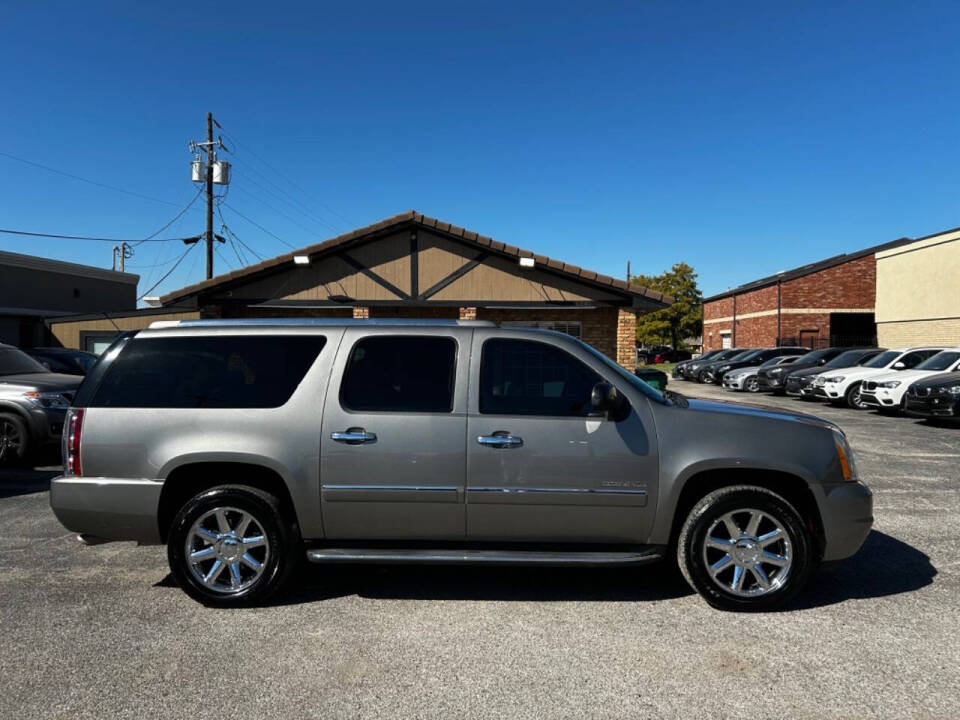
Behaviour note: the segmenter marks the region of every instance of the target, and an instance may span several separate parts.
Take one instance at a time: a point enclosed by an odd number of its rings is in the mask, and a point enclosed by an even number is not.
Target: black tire
[[[741,485],[722,488],[706,495],[692,508],[681,529],[677,549],[678,564],[686,580],[712,607],[723,610],[754,612],[774,610],[789,602],[805,585],[816,563],[811,536],[797,511],[782,497],[766,489],[754,486]],[[768,546],[778,559],[790,558],[785,575],[778,574],[784,569],[760,563],[759,571],[773,587],[764,591],[754,570],[739,570],[744,577],[741,593],[756,592],[752,597],[734,593],[730,586],[736,579],[737,566],[732,554],[727,555],[730,559],[714,580],[707,562],[719,553],[719,558],[712,567],[716,566],[723,557],[724,550],[706,549],[706,540],[709,532],[730,512],[735,519],[747,520],[751,509],[765,516],[760,528],[772,528],[771,521],[779,525],[789,546],[779,540]],[[737,552],[751,553],[760,544],[744,540],[744,548],[736,547]]]
[[[862,410],[868,407],[862,403],[860,393],[861,387],[861,383],[855,383],[846,391],[843,402],[850,409]]]
[[[0,413],[0,466],[10,467],[21,464],[27,458],[30,448],[30,438],[26,423],[18,415],[11,413]]]
[[[259,489],[240,485],[223,485],[206,490],[187,501],[174,518],[168,536],[168,558],[171,572],[182,589],[195,600],[212,607],[236,607],[261,604],[282,587],[298,564],[299,535],[293,522],[285,516],[278,498]],[[224,509],[229,524],[231,518],[239,522],[245,512],[252,518],[251,527],[259,526],[266,541],[265,552],[256,548],[245,552],[244,557],[255,554],[254,561],[262,565],[262,570],[252,570],[242,559],[222,560],[216,555],[196,566],[187,559],[187,543],[199,538],[193,534],[194,524],[219,509]],[[238,583],[238,590],[211,588],[194,574],[211,570],[214,562],[222,562],[220,573],[212,578],[215,583],[225,572],[231,579],[236,564],[238,573],[244,573],[243,581],[249,584]],[[207,544],[217,552],[228,550],[222,540]],[[234,538],[230,549],[236,557],[238,544]],[[217,522],[215,515],[204,523]]]

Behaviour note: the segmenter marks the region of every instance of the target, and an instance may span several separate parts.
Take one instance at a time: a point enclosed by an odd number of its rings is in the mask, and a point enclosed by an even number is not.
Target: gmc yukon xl
[[[715,608],[758,611],[782,605],[799,592],[819,562],[843,559],[858,551],[872,525],[872,494],[858,478],[851,450],[838,427],[814,417],[658,392],[598,351],[566,334],[473,321],[259,320],[162,322],[116,341],[86,377],[67,416],[63,439],[65,474],[52,482],[51,505],[60,522],[90,545],[115,539],[166,544],[172,575],[189,596],[209,605],[236,606],[263,602],[289,579],[303,559],[316,563],[433,563],[605,565],[637,566],[675,556],[687,581]]]

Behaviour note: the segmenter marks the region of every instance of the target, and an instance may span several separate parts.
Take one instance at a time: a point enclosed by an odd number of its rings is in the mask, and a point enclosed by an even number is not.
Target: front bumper
[[[759,387],[763,390],[770,390],[777,391],[782,390],[783,385],[782,381],[778,376],[770,377],[760,374],[758,378]]]
[[[55,516],[70,531],[110,540],[128,540],[148,544],[155,544],[161,541],[158,520],[158,511],[161,491],[163,486],[162,481],[106,478],[66,477],[60,476],[51,481],[50,503]]]
[[[837,400],[843,398],[844,394],[839,389],[838,385],[835,383],[830,385],[821,385],[815,386],[815,397],[817,397],[829,400]]]
[[[928,418],[937,418],[960,419],[960,397],[948,394],[939,394],[920,398],[908,395],[905,408],[906,413],[910,415]]]
[[[61,439],[66,410],[61,410],[49,408],[31,407],[28,411],[29,428],[31,440],[41,446],[59,443]]]
[[[868,536],[873,524],[873,493],[862,481],[827,484],[819,487],[819,501],[824,533],[824,561],[840,560],[851,556],[858,551]]]
[[[724,376],[722,380],[722,386],[727,389],[740,391],[744,389],[745,382],[748,376],[744,375],[745,376]]]

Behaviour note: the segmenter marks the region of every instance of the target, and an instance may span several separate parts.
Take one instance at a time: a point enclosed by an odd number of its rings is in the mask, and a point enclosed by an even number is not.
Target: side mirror
[[[817,363],[819,365],[823,365],[827,362],[826,358],[820,358]]]
[[[612,385],[606,382],[599,382],[592,388],[590,401],[592,409],[596,412],[606,414],[608,418],[617,421],[623,419],[629,410],[629,404],[626,398]]]
[[[40,361],[41,365],[48,370],[51,370],[51,366],[48,361]]]
[[[904,362],[901,361],[896,363],[892,366],[892,369],[897,370],[902,370],[906,368],[906,366]]]

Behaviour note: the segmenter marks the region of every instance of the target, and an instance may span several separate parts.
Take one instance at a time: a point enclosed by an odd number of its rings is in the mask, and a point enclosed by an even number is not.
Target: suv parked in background
[[[860,394],[861,402],[868,407],[874,407],[884,412],[896,414],[902,410],[906,403],[906,389],[914,382],[938,374],[960,370],[960,347],[946,349],[930,357],[912,369],[904,369],[876,376],[862,382]]]
[[[808,368],[822,366],[827,362],[849,348],[842,348],[832,347],[809,352],[799,358],[789,367],[777,367],[766,369],[758,373],[758,378],[762,389],[771,391],[775,394],[781,394],[785,392],[787,378],[797,371]]]
[[[709,351],[695,358],[677,363],[672,372],[672,377],[676,379],[683,379],[687,368],[694,363],[699,362],[707,362],[727,351],[719,349]]]
[[[722,384],[725,389],[737,391],[745,391],[755,393],[761,390],[758,377],[759,370],[780,366],[790,365],[798,359],[801,355],[782,355],[770,359],[757,366],[754,366],[731,370],[724,374]]]
[[[932,419],[955,421],[960,421],[960,372],[953,372],[934,375],[914,382],[907,388],[907,400],[905,410],[907,415]]]
[[[812,367],[789,373],[786,381],[787,393],[808,400],[815,399],[816,395],[814,383],[817,376],[823,373],[841,368],[864,365],[880,353],[886,351],[886,348],[861,348],[843,352],[821,366]]]
[[[286,581],[304,556],[312,562],[616,565],[635,566],[661,560],[674,553],[687,580],[712,606],[756,611],[782,605],[800,590],[819,561],[847,558],[861,546],[872,525],[872,492],[860,482],[846,437],[835,425],[810,416],[694,399],[658,392],[603,354],[569,335],[543,330],[498,327],[486,322],[248,320],[163,322],[114,344],[88,376],[69,413],[64,439],[65,474],[52,482],[50,501],[58,520],[90,542],[114,539],[166,544],[172,575],[187,593],[206,604],[230,606],[262,601]]]
[[[60,440],[66,410],[82,378],[72,375],[53,373],[19,349],[9,345],[0,344],[0,465],[9,465],[23,461],[31,452],[46,445],[55,444]]]
[[[842,404],[855,409],[865,409],[861,394],[862,382],[885,374],[889,371],[907,370],[914,368],[925,360],[940,352],[943,347],[919,347],[894,349],[883,352],[864,365],[853,368],[840,369],[818,375],[814,382],[816,395],[825,398],[834,404]]]
[[[97,361],[97,356],[91,353],[63,348],[34,348],[24,351],[39,362],[51,372],[75,375],[85,375]]]
[[[697,372],[695,379],[699,383],[719,383],[722,377],[722,372],[726,372],[735,362],[745,360],[758,352],[758,348],[746,348],[727,358],[717,360],[702,365]],[[720,368],[725,368],[721,373]]]
[[[785,355],[801,355],[807,352],[809,348],[797,347],[778,347],[774,348],[758,349],[747,354],[709,365],[704,369],[705,373],[714,384],[721,384],[724,376],[727,372],[747,367],[758,367],[768,360]]]

